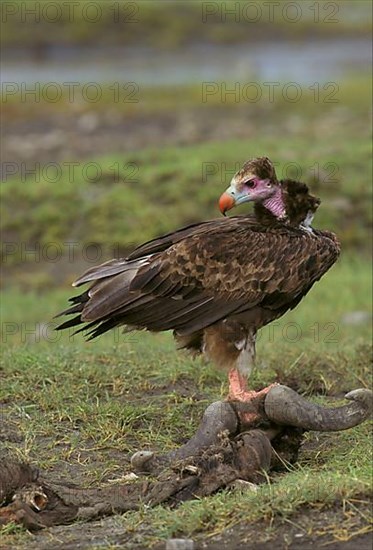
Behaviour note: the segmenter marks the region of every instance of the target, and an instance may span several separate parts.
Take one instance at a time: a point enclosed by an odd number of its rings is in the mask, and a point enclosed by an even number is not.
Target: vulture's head
[[[220,210],[223,214],[235,206],[247,202],[263,203],[275,195],[279,192],[279,184],[273,164],[268,157],[258,157],[246,162],[243,166],[234,176],[229,187],[221,196],[219,202],[219,206]]]

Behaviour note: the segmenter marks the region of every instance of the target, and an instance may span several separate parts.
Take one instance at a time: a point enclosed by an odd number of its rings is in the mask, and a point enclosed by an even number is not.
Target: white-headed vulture
[[[306,184],[290,180],[278,181],[273,165],[266,156],[247,161],[233,178],[230,185],[220,198],[219,205],[222,214],[239,204],[254,201],[254,214],[234,217],[224,217],[191,225],[148,242],[135,249],[127,258],[111,260],[89,270],[75,281],[73,286],[90,285],[87,291],[71,299],[73,305],[61,314],[78,314],[57,328],[62,329],[83,324],[82,330],[88,329],[91,339],[117,326],[124,325],[127,329],[146,329],[150,331],[172,330],[179,346],[193,351],[205,353],[215,364],[228,370],[230,386],[229,399],[247,401],[259,395],[247,389],[247,378],[255,359],[255,337],[259,329],[295,307],[338,258],[340,247],[336,236],[331,232],[317,230],[311,227],[313,216],[321,201],[310,194]]]

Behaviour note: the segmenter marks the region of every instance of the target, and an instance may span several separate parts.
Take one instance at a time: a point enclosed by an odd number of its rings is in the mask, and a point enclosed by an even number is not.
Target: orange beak
[[[219,208],[222,214],[225,215],[226,211],[227,211],[234,207],[235,203],[234,199],[231,195],[226,192],[224,192],[221,196],[219,200]]]

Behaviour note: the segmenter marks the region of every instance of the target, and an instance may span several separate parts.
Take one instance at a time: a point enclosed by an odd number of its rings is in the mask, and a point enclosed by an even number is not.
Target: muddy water
[[[360,72],[368,70],[372,61],[371,45],[369,39],[354,39],[311,41],[295,43],[279,42],[228,46],[201,46],[195,45],[175,51],[154,51],[144,48],[82,48],[70,47],[46,48],[41,59],[34,59],[25,51],[8,51],[7,56],[3,58],[2,82],[11,82],[100,82],[131,81],[141,85],[168,85],[197,83],[209,81],[294,81],[301,85],[333,81],[348,73]]]

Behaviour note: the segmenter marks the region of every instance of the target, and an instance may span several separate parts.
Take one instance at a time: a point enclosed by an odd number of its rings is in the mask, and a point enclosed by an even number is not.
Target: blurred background
[[[370,251],[371,204],[371,80],[371,3],[366,1],[306,2],[122,2],[19,2],[2,2],[2,161],[1,170],[3,287],[38,293],[65,287],[86,267],[127,251],[143,241],[186,224],[217,216],[216,200],[238,167],[251,156],[268,155],[276,164],[279,177],[295,177],[307,182],[323,201],[314,225],[336,231],[343,242],[343,262],[366,262]]]

